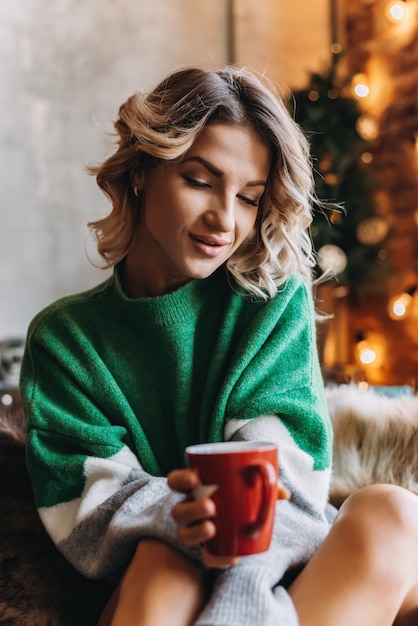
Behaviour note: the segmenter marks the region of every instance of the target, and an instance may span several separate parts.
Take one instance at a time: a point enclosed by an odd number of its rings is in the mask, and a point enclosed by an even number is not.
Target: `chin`
[[[211,269],[199,272],[195,272],[193,276],[190,277],[196,279],[200,279],[202,280],[210,277],[214,273],[222,266],[220,265],[216,267]]]
[[[185,268],[184,276],[188,276],[188,280],[195,279],[204,279],[209,277],[221,267],[225,262],[214,264],[206,264],[198,266],[194,265],[194,267]]]

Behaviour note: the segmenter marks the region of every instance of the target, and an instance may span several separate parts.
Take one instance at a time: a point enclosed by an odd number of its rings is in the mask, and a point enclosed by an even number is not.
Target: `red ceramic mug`
[[[268,550],[271,540],[274,522],[275,506],[278,495],[278,483],[279,475],[277,445],[267,442],[240,442],[236,441],[193,445],[186,448],[186,457],[189,467],[197,470],[203,489],[199,491],[210,495],[216,506],[216,515],[214,519],[217,535],[206,544],[210,554],[226,556],[241,556],[259,553]]]

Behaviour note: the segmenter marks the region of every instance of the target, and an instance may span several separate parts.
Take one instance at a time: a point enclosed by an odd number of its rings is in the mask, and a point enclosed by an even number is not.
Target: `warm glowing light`
[[[353,76],[352,81],[352,87],[354,95],[359,98],[363,98],[369,96],[370,90],[368,84],[367,76],[363,73],[360,73]]]
[[[386,356],[386,350],[384,337],[378,333],[370,331],[366,336],[360,331],[357,336],[356,353],[357,361],[368,369],[370,374],[373,371],[377,371],[384,364]]]
[[[358,383],[358,387],[361,389],[367,390],[369,388],[369,384],[365,381],[361,381]]]
[[[337,275],[344,271],[347,265],[347,257],[343,250],[334,244],[326,244],[319,249],[317,259],[318,264],[323,271],[327,273],[332,273],[333,275]]]
[[[376,351],[372,349],[366,341],[361,341],[357,347],[358,351],[359,359],[362,364],[367,365],[374,363],[376,361],[377,357]]]
[[[334,100],[338,98],[339,94],[338,90],[334,88],[333,88],[329,90],[328,90],[327,94],[328,98]]]
[[[403,301],[399,300],[394,303],[392,308],[394,316],[399,317],[404,317],[406,313],[407,309],[406,305]]]
[[[400,320],[408,316],[410,311],[410,307],[412,300],[412,296],[406,292],[399,295],[395,296],[389,301],[388,308],[388,313],[391,318],[395,320]]]
[[[324,180],[328,185],[333,186],[339,185],[341,183],[342,179],[341,175],[331,172],[325,173]]]
[[[336,224],[341,223],[343,217],[343,213],[340,211],[338,211],[334,210],[330,215],[330,221],[332,224]]]
[[[372,162],[373,160],[373,154],[367,151],[363,153],[362,152],[361,158],[362,162],[366,164],[368,164]]]
[[[370,90],[367,84],[363,83],[360,83],[354,86],[354,94],[358,97],[363,98],[368,96],[370,92]]]
[[[320,95],[318,91],[316,90],[311,90],[310,92],[309,90],[308,97],[309,99],[314,102],[319,100]]]
[[[357,226],[356,231],[356,235],[359,242],[366,245],[377,245],[385,239],[389,231],[389,225],[386,219],[376,215],[375,217],[367,218],[361,221]]]
[[[378,120],[374,116],[368,115],[361,115],[357,120],[356,125],[356,129],[358,133],[363,139],[371,141],[377,138],[379,131],[379,127]]]
[[[386,9],[386,15],[389,20],[395,23],[401,21],[405,15],[405,2],[401,0],[396,0],[389,3]]]
[[[330,48],[332,53],[335,54],[340,54],[342,50],[342,47],[340,43],[336,42],[334,42],[331,46]]]

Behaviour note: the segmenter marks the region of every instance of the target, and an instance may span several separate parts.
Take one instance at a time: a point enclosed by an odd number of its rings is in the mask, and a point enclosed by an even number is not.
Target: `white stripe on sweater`
[[[292,491],[303,491],[311,501],[324,507],[328,496],[330,474],[332,470],[314,471],[313,466],[313,458],[308,454],[300,449],[283,423],[276,415],[264,415],[252,420],[240,419],[230,419],[225,426],[224,434],[225,440],[236,439],[259,441],[268,441],[276,444],[278,448],[279,465],[282,475],[286,477],[286,486]]]
[[[50,507],[43,507],[39,509],[39,514],[43,523],[48,530],[54,542],[58,543],[69,537],[74,528],[96,508],[120,489],[133,469],[140,469],[141,467],[136,457],[128,447],[124,446],[118,453],[106,459],[87,456],[84,469],[86,480],[82,496],[73,500]]]

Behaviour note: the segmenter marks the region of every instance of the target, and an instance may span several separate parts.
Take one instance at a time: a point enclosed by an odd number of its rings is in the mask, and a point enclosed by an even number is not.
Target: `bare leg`
[[[357,626],[362,623],[371,626],[413,626],[417,624],[418,594],[418,497],[401,488],[387,485],[376,485],[362,490],[347,500],[343,506],[329,535],[314,556],[291,586],[289,592],[294,602],[302,626]]]
[[[407,596],[398,614],[397,618],[394,623],[394,626],[416,626],[418,623],[418,584],[416,584],[411,590]]]
[[[131,562],[123,578],[104,611],[98,626],[168,626],[190,626],[205,603],[204,579],[204,570],[181,553],[162,541],[147,539],[141,541]]]

